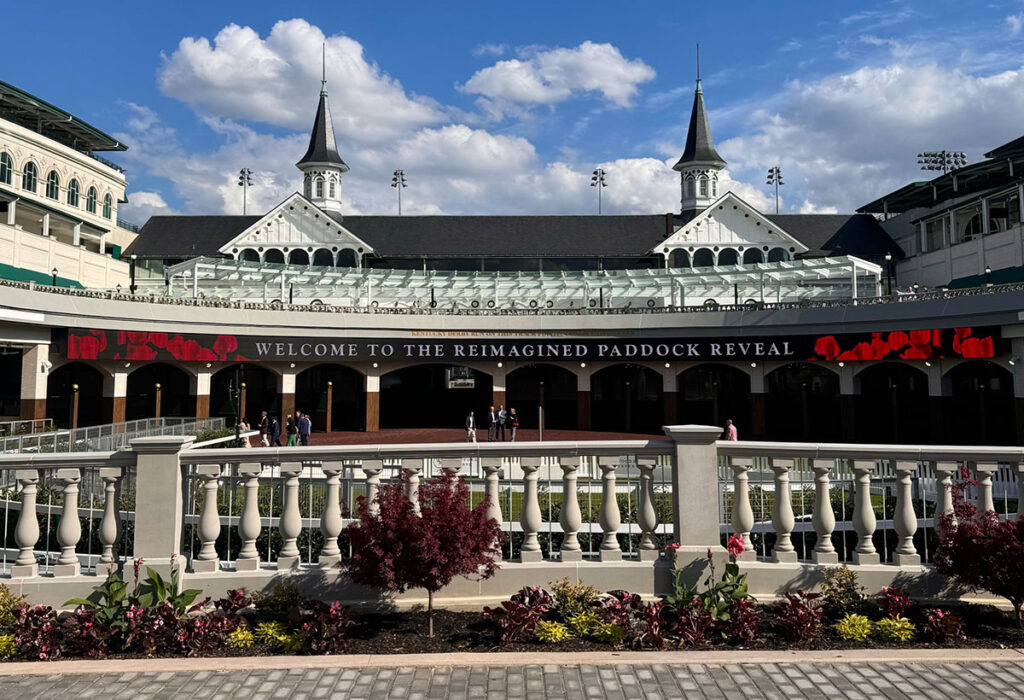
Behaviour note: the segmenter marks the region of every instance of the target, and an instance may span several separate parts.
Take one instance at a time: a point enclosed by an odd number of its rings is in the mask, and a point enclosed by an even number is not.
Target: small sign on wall
[[[467,367],[450,367],[446,369],[446,377],[448,389],[471,389],[475,388],[475,379],[471,369]]]

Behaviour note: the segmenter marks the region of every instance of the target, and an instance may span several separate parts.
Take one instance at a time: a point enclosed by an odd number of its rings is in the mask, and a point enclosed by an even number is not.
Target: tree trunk
[[[433,604],[433,591],[428,590],[428,636],[432,639],[434,636]]]

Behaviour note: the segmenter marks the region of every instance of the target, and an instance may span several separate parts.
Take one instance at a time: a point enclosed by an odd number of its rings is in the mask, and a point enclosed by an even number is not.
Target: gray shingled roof
[[[140,230],[138,235],[122,255],[135,255],[141,258],[188,258],[205,255],[217,255],[219,248],[234,238],[247,228],[261,219],[263,215],[241,216],[224,215],[200,216],[161,215],[151,217]]]
[[[296,165],[300,166],[310,163],[327,163],[339,166],[342,171],[348,171],[349,167],[342,159],[337,150],[333,126],[331,118],[327,94],[325,87],[321,93],[308,148],[305,154]]]
[[[903,251],[892,240],[875,217],[865,214],[770,214],[766,217],[809,248],[808,255],[826,254],[835,256],[850,255],[872,259],[882,259],[887,251],[897,258],[903,258]]]
[[[674,166],[674,170],[680,170],[689,163],[703,163],[714,164],[724,168],[726,162],[717,152],[714,145],[701,88],[699,82],[695,93],[684,151],[680,159]]]

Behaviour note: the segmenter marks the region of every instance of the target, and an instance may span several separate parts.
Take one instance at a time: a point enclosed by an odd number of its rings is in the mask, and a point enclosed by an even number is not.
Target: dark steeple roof
[[[326,80],[323,80],[318,107],[307,151],[303,157],[296,165],[300,167],[306,164],[331,164],[336,166],[343,172],[347,172],[349,168],[337,151],[334,132],[329,107],[326,85]]]
[[[723,168],[727,163],[717,152],[714,145],[705,106],[700,81],[698,77],[685,147],[681,157],[674,167],[677,171],[681,170],[690,163],[711,164]]]

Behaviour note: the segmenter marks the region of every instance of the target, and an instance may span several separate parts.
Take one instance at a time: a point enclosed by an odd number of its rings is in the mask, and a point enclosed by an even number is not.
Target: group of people
[[[515,442],[519,421],[515,408],[506,409],[501,404],[496,411],[494,406],[490,406],[485,418],[485,427],[487,431],[487,441],[504,441],[509,440]],[[470,442],[477,442],[477,424],[474,411],[469,411],[465,419],[466,439]]]
[[[286,417],[284,428],[285,446],[308,445],[312,427],[309,414],[299,411],[295,411],[294,415],[290,414]],[[268,415],[268,411],[262,411],[259,423],[256,428],[259,432],[259,443],[261,447],[281,446],[282,426],[277,416]],[[244,433],[253,429],[244,417],[239,421],[239,432]],[[243,438],[243,446],[248,447],[253,447],[248,438]]]

